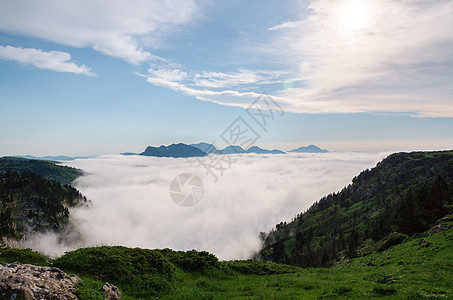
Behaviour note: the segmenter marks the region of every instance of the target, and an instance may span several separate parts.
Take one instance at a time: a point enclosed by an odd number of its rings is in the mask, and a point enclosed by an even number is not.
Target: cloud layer
[[[32,65],[38,68],[52,70],[58,72],[68,72],[77,74],[81,74],[89,76],[95,76],[91,69],[84,65],[78,65],[71,61],[71,56],[69,53],[57,51],[51,51],[47,52],[39,49],[7,46],[0,46],[0,59],[16,61],[25,65]]]
[[[69,164],[84,170],[88,173],[77,181],[77,188],[93,202],[93,207],[88,209],[73,209],[71,213],[74,217],[77,230],[81,232],[83,239],[83,245],[94,245],[105,244],[135,246],[150,248],[163,248],[167,247],[179,250],[197,249],[210,251],[222,259],[241,259],[246,258],[260,247],[258,236],[260,231],[268,231],[282,220],[290,220],[294,215],[303,211],[322,196],[339,190],[350,182],[352,178],[365,168],[372,167],[384,155],[373,153],[332,153],[324,154],[253,155],[231,156],[231,166],[215,184],[211,175],[206,175],[205,169],[199,166],[197,159],[183,159],[130,156],[108,156],[92,159],[79,159]],[[175,176],[185,172],[198,174],[203,181],[205,189],[203,198],[197,206],[190,208],[178,207],[171,199],[169,193],[169,185]],[[75,246],[57,244],[55,235],[38,235],[27,245],[47,253],[58,254]]]

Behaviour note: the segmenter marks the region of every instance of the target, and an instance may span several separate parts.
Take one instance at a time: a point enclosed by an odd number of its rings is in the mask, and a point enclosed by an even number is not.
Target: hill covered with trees
[[[29,159],[14,157],[2,157],[0,160],[0,174],[9,171],[13,171],[18,173],[29,172],[36,174],[46,179],[53,180],[62,184],[71,184],[75,179],[83,174],[81,170],[74,168],[60,165],[56,162],[52,161]]]
[[[352,258],[366,253],[367,245],[385,238],[390,239],[389,244],[401,242],[406,235],[422,232],[432,226],[436,220],[452,212],[453,198],[453,151],[396,153],[389,156],[372,169],[364,171],[352,180],[352,183],[341,191],[324,197],[314,204],[305,212],[299,214],[290,222],[280,222],[269,234],[261,233],[264,245],[258,256],[272,261],[305,267],[328,266],[340,259],[347,257]]]
[[[89,201],[76,189],[68,184],[62,185],[58,182],[43,178],[36,174],[28,172],[24,172],[20,174],[12,171],[0,173],[0,237],[11,239],[20,239],[25,235],[35,231],[42,232],[50,230],[61,231],[68,224],[69,216],[69,208],[82,205],[88,205]]]

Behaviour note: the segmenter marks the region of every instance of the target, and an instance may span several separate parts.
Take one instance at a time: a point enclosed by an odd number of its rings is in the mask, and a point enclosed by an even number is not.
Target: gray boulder
[[[60,269],[52,267],[43,267],[26,264],[13,263],[9,264],[0,265],[0,299],[24,299],[28,300],[37,299],[77,299],[74,293],[76,288],[74,287],[79,278],[70,278]]]
[[[105,299],[112,300],[116,300],[121,298],[122,294],[118,288],[114,285],[107,282],[106,282],[102,288],[102,291],[103,289]]]

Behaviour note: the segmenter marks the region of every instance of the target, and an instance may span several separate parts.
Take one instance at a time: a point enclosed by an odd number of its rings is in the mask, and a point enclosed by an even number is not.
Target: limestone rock
[[[69,299],[67,300],[78,299],[75,295],[75,283],[60,269],[52,267],[43,267],[26,264],[13,263],[9,264],[0,265],[0,299],[58,299]]]
[[[122,294],[118,288],[114,285],[107,282],[106,282],[102,288],[102,289],[104,293],[105,299],[112,300],[120,299],[122,295]]]

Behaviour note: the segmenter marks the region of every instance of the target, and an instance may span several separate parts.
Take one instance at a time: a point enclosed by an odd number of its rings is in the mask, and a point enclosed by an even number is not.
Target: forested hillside
[[[80,192],[70,185],[62,185],[56,181],[45,179],[33,173],[25,172],[21,174],[11,171],[0,173],[0,237],[18,239],[28,233],[35,231],[62,230],[68,222],[69,214],[69,207],[88,204],[88,200]]]
[[[305,212],[299,214],[290,222],[280,222],[269,234],[261,233],[265,245],[258,256],[265,259],[304,267],[315,266],[329,266],[335,261],[344,257],[355,257],[366,253],[366,245],[385,238],[390,239],[389,243],[396,243],[404,238],[404,234],[412,235],[427,229],[437,220],[452,211],[453,197],[453,151],[397,153],[389,156],[372,169],[363,171],[360,175],[354,178],[352,183],[341,191],[322,198]]]
[[[82,171],[72,167],[60,166],[57,162],[40,160],[20,158],[16,157],[2,157],[0,160],[0,173],[3,173],[7,171],[13,171],[18,173],[29,172],[34,173],[44,178],[56,181],[62,184],[71,184],[75,179],[83,174]]]

